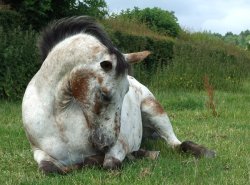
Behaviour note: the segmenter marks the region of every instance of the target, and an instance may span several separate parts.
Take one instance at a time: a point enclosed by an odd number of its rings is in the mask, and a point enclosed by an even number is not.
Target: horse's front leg
[[[61,174],[65,174],[73,170],[73,168],[69,168],[65,166],[57,160],[54,158],[53,158],[45,152],[44,151],[34,147],[33,149],[34,153],[34,158],[37,163],[38,163],[39,169],[40,170],[44,173],[47,174],[56,173]]]
[[[178,140],[173,130],[172,126],[168,117],[162,106],[155,99],[153,96],[149,96],[142,101],[141,106],[143,125],[143,127],[150,128],[150,130],[154,131],[160,135],[171,147],[179,149],[183,151],[184,152],[193,154],[195,157],[199,157],[203,156],[208,157],[213,157],[215,156],[215,152],[193,142],[189,141],[185,141],[181,143],[179,139]]]
[[[126,156],[128,152],[129,148],[128,144],[123,138],[119,137],[114,146],[112,146],[110,150],[105,154],[104,162],[103,163],[103,167],[106,169],[117,169],[121,167],[122,162]]]

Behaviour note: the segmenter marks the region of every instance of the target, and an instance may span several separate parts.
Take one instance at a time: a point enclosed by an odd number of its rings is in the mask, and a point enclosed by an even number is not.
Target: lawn
[[[175,131],[178,137],[182,140],[191,140],[204,145],[217,151],[217,157],[213,159],[203,159],[197,160],[190,156],[184,155],[172,150],[161,140],[154,141],[150,140],[144,141],[143,146],[150,149],[161,151],[159,158],[154,161],[148,159],[144,159],[133,161],[125,160],[121,170],[113,171],[106,171],[97,167],[87,168],[65,175],[46,176],[38,171],[37,165],[33,159],[31,150],[22,127],[21,108],[21,102],[14,102],[0,101],[0,184],[33,184],[94,184],[148,184],[152,185],[159,184],[221,184],[250,184],[250,92],[250,84],[246,83],[243,89],[237,93],[219,91],[215,91],[215,105],[218,116],[213,116],[212,111],[205,106],[208,99],[206,92],[195,92],[176,90],[167,90],[164,92],[153,91],[168,113],[172,122]]]

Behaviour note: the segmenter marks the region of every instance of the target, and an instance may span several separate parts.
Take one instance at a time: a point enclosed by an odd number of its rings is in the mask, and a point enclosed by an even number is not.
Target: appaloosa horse
[[[126,54],[122,54],[117,50],[101,27],[91,17],[81,16],[62,19],[48,26],[42,34],[39,44],[43,63],[40,69],[29,83],[24,96],[22,106],[23,124],[34,154],[34,159],[38,163],[39,169],[46,173],[56,172],[63,174],[88,164],[101,163],[104,168],[111,169],[119,167],[126,156],[131,155],[154,156],[158,153],[140,150],[142,137],[155,132],[174,148],[180,148],[185,151],[189,151],[197,156],[213,156],[214,152],[192,142],[180,142],[175,135],[167,114],[149,90],[132,77],[127,75],[128,64],[142,60],[149,55],[148,51]]]

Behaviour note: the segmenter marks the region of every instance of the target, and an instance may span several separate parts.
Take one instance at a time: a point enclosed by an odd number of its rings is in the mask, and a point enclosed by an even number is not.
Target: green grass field
[[[154,150],[161,150],[160,157],[155,161],[144,159],[133,161],[124,160],[122,169],[117,171],[106,171],[97,167],[87,168],[65,175],[46,176],[38,171],[37,165],[33,159],[31,150],[22,127],[21,108],[21,102],[14,102],[0,101],[0,185],[8,184],[12,185],[21,184],[66,184],[141,184],[145,185],[166,184],[195,184],[199,185],[208,184],[237,184],[241,185],[250,184],[250,92],[250,83],[245,83],[244,88],[239,92],[235,93],[215,91],[215,103],[218,116],[214,117],[211,111],[205,106],[208,98],[206,92],[191,92],[166,90],[165,92],[159,92],[155,89],[153,91],[165,108],[169,115],[176,133],[181,140],[191,140],[197,142],[217,151],[217,157],[214,159],[203,159],[197,160],[190,156],[181,154],[168,148],[164,142],[160,140],[155,141],[149,140],[143,143],[143,147]]]

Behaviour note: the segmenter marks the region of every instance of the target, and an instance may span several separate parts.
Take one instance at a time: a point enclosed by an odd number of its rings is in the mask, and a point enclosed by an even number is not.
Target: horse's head
[[[140,59],[149,54],[141,52],[123,55],[115,48],[110,40],[101,27],[89,17],[83,16],[63,19],[51,25],[44,31],[40,41],[40,49],[44,62],[41,68],[42,78],[48,82],[48,88],[46,85],[45,91],[51,90],[50,95],[55,97],[54,108],[59,116],[61,115],[60,111],[65,112],[75,106],[80,107],[85,118],[86,124],[89,128],[90,132],[89,140],[97,150],[104,151],[114,144],[118,137],[120,129],[120,118],[122,105],[124,97],[129,89],[129,85],[127,77],[128,62],[132,62]],[[45,85],[42,79],[40,87]]]
[[[96,41],[93,43],[94,47],[88,48],[88,54],[93,56],[87,64],[79,65],[72,70],[70,74],[70,83],[72,95],[77,102],[82,108],[88,127],[93,131],[90,135],[90,141],[97,150],[105,151],[114,144],[118,136],[120,128],[120,118],[123,99],[129,88],[129,84],[127,78],[127,64],[123,56],[119,53],[110,53],[106,47],[99,42]]]

